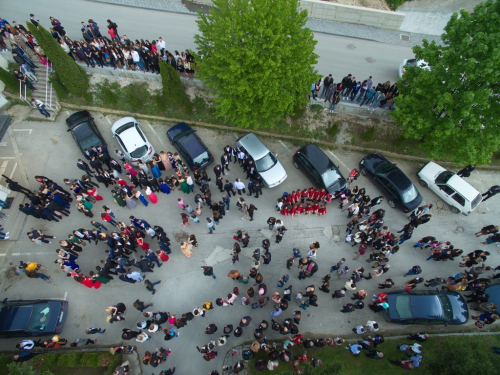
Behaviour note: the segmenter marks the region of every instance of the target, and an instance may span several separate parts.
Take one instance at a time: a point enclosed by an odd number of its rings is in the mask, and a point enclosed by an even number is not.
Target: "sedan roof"
[[[5,306],[0,312],[0,331],[21,331],[27,328],[28,324],[30,320],[33,309],[34,308],[30,305],[26,306]]]
[[[316,145],[316,144],[312,143],[305,146],[299,150],[300,153],[306,156],[308,160],[320,174],[324,173],[326,171],[337,167],[325,153]]]

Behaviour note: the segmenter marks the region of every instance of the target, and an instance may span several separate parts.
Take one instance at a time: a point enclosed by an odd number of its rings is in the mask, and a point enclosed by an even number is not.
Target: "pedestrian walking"
[[[34,105],[39,111],[39,112],[47,118],[51,117],[50,113],[46,110],[45,105],[43,102],[34,98],[32,98],[32,105]]]
[[[209,266],[201,266],[201,267],[203,271],[202,271],[205,276],[211,276],[215,279],[217,278],[213,272],[213,268]]]
[[[500,192],[500,186],[498,185],[492,185],[488,190],[488,191],[482,194],[483,198],[483,201],[485,201],[492,197]]]
[[[457,173],[458,176],[464,178],[470,177],[471,172],[475,170],[476,166],[475,164],[471,165],[468,165],[459,171]]]

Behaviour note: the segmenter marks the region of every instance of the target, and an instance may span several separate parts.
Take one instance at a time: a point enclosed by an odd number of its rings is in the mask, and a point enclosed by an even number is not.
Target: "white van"
[[[417,174],[419,178],[419,182],[421,186],[428,187],[432,190],[448,204],[449,204],[452,212],[457,213],[462,213],[466,215],[470,214],[479,204],[482,200],[482,195],[473,187],[463,179],[453,172],[447,170],[434,162],[429,162],[423,166]]]

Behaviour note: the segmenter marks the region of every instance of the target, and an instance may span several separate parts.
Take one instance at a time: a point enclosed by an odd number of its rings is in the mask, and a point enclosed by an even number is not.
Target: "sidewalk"
[[[434,40],[439,44],[442,42],[440,36],[409,32],[381,29],[367,26],[309,18],[306,26],[315,32],[356,38],[375,41],[383,43],[394,44],[408,46],[421,45],[423,39]],[[207,6],[192,3],[188,1],[176,0],[91,0],[91,1],[110,4],[142,8],[155,10],[197,15],[196,11],[199,9],[206,9]]]

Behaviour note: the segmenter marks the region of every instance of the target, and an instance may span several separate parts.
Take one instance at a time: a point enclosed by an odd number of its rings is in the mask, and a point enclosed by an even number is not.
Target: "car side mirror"
[[[67,129],[67,132],[69,132],[73,129]]]

